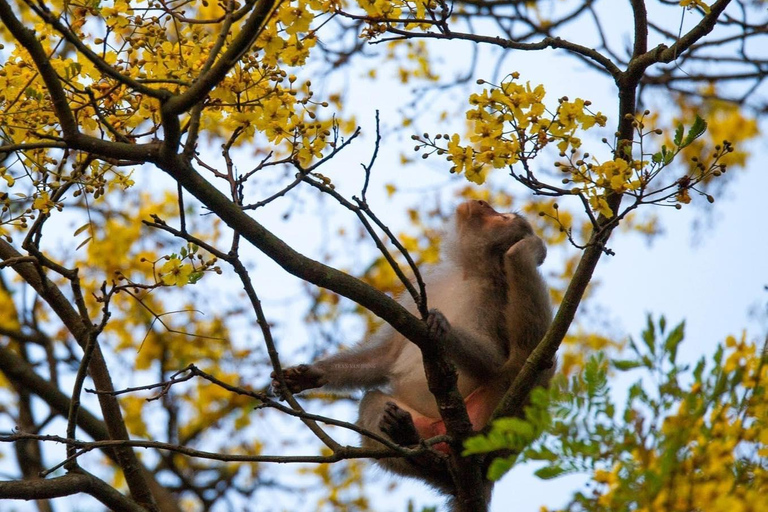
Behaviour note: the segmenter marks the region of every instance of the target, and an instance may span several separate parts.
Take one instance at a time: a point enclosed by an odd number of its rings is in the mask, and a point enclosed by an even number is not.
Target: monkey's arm
[[[520,241],[507,250],[504,263],[508,281],[508,301],[505,314],[509,331],[510,356],[521,365],[543,337],[551,322],[552,312],[548,288],[537,268],[546,258],[546,248],[541,239],[535,236],[529,236]]]
[[[431,334],[446,347],[448,358],[462,370],[479,379],[486,380],[501,370],[508,357],[504,349],[498,342],[483,334],[459,327],[453,327],[442,313],[436,309],[431,309],[427,320],[427,324]]]
[[[375,339],[314,362],[285,369],[283,373],[286,384],[293,393],[324,386],[334,389],[354,389],[374,387],[385,384],[389,376],[389,371],[399,353],[402,343],[394,331],[388,329],[378,335]],[[272,386],[278,393],[280,386],[273,371],[272,376]]]

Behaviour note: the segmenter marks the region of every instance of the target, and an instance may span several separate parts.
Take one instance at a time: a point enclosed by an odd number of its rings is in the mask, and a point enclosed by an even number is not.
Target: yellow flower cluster
[[[101,5],[52,4],[52,17],[63,21],[93,54],[111,67],[114,73],[104,73],[83,51],[57,52],[62,37],[56,30],[26,10],[22,14],[25,22],[33,25],[44,51],[50,55],[50,64],[62,79],[61,84],[80,130],[87,134],[112,140],[118,138],[138,143],[151,141],[160,129],[160,102],[125,83],[132,81],[182,94],[221,53],[221,30],[230,28],[225,3],[192,0],[173,10],[179,16],[153,16],[153,11],[128,0],[115,0]],[[204,101],[200,119],[201,129],[212,136],[228,137],[236,130],[243,131],[236,144],[252,143],[257,136],[279,157],[292,156],[306,166],[323,154],[332,129],[332,120],[318,117],[325,102],[312,100],[312,92],[306,83],[297,91],[287,69],[303,66],[318,41],[312,27],[316,17],[337,8],[337,0],[292,0],[278,3],[275,12],[255,43]],[[32,143],[60,137],[61,133],[45,83],[32,65],[30,57],[19,44],[8,49],[6,57],[0,65],[0,104],[7,143]],[[24,155],[33,168],[55,168],[46,149],[29,149]],[[55,206],[41,191],[23,200],[35,203],[33,208],[45,214]],[[17,170],[0,173],[9,188],[20,175]],[[225,48],[237,32],[243,20],[235,20],[224,42]],[[115,80],[115,74],[123,75],[124,80]],[[345,131],[349,126],[339,123]]]
[[[600,485],[595,489],[597,510],[622,510],[684,512],[703,510],[710,512],[755,512],[768,511],[768,470],[765,465],[768,455],[768,404],[765,393],[765,384],[768,380],[768,365],[756,346],[743,335],[740,340],[730,336],[726,341],[725,361],[718,379],[730,392],[720,393],[709,384],[704,388],[701,382],[694,382],[684,394],[676,412],[664,419],[660,434],[665,440],[664,444],[648,447],[634,438],[627,441],[634,446],[630,460],[618,462],[609,471],[597,469],[592,479]]]
[[[470,145],[462,145],[458,133],[447,139],[447,147],[438,149],[440,154],[447,154],[447,159],[453,163],[452,172],[464,173],[467,179],[476,183],[482,183],[489,169],[510,166],[520,161],[534,157],[540,149],[554,141],[561,153],[580,146],[581,140],[574,135],[580,130],[586,130],[597,124],[604,127],[606,119],[601,113],[594,114],[588,110],[590,103],[581,99],[572,102],[562,97],[555,112],[550,112],[544,104],[545,90],[542,84],[532,87],[530,83],[522,84],[518,83],[519,74],[513,73],[498,86],[491,85],[480,93],[471,95],[469,103],[474,107],[466,113],[471,125],[469,137]]]
[[[605,199],[608,192],[621,193],[638,190],[645,184],[641,172],[645,162],[637,161],[629,161],[620,158],[600,163],[587,163],[581,158],[571,165],[556,164],[565,172],[570,172],[570,181],[577,185],[571,192],[580,192],[585,194],[593,211],[609,218],[614,216]]]

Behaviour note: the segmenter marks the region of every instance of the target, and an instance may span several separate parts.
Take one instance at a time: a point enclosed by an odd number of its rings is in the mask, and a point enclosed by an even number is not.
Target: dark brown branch
[[[359,201],[357,205],[350,202],[333,188],[326,185],[319,180],[306,176],[304,181],[322,192],[331,196],[342,206],[355,213],[371,239],[419,308],[422,319],[426,319],[428,313],[426,303],[425,287],[417,267],[408,252],[386,226],[375,216],[366,203]],[[421,291],[417,291],[387,248],[369,221],[368,216],[383,230],[390,240],[407,260],[411,269],[415,272]]]
[[[647,52],[648,28],[647,12],[645,4],[645,0],[631,0],[630,2],[633,10],[634,26],[634,45],[632,58],[635,58]]]
[[[200,72],[203,75],[208,72],[213,65],[222,49],[234,21],[233,11],[234,5],[233,0],[228,0],[225,15],[217,37]],[[195,104],[190,115],[190,120],[187,131],[187,138],[184,149],[185,154],[189,159],[194,152],[199,133],[200,121],[204,106],[202,101]],[[246,3],[249,9],[256,0],[250,0]],[[173,15],[177,13],[172,9],[166,10]]]
[[[535,381],[538,372],[545,362],[552,360],[574,317],[579,304],[603,251],[603,247],[615,227],[622,196],[618,194],[612,194],[608,199],[609,206],[615,215],[612,220],[601,215],[598,219],[599,228],[594,230],[552,323],[543,339],[531,354],[509,390],[495,411],[494,416],[520,414]],[[626,151],[631,154],[632,142],[634,134],[633,124],[636,107],[636,95],[639,84],[647,67],[661,59],[668,50],[658,46],[657,49],[633,58],[627,69],[616,81],[619,88],[619,116],[618,139],[615,158],[631,158]],[[730,0],[720,0],[712,6],[710,13],[675,45],[679,44],[677,51],[685,50],[712,30],[719,14],[724,10]]]
[[[74,134],[78,132],[79,128],[70,108],[65,92],[51,63],[41,44],[37,39],[34,30],[25,27],[15,15],[6,0],[0,0],[0,18],[19,44],[25,48],[29,53],[48,89],[55,113],[65,134]]]
[[[24,143],[4,145],[0,147],[0,154],[18,151],[25,151],[39,149],[66,149],[70,146],[63,142],[51,141],[49,142]]]
[[[0,0],[0,18],[19,44],[26,49],[42,78],[51,97],[52,106],[61,127],[64,142],[71,148],[95,153],[111,158],[135,161],[153,161],[159,149],[159,144],[134,144],[107,141],[79,133],[79,127],[69,106],[69,102],[58,76],[41,44],[37,39],[34,31],[25,27],[15,15],[6,0]]]
[[[33,368],[8,348],[0,347],[0,370],[9,380],[22,386],[40,398],[57,414],[66,417],[70,408],[70,398],[53,384],[36,373]],[[91,438],[98,441],[110,440],[109,432],[105,423],[81,406],[77,416],[77,425]],[[178,512],[175,499],[165,488],[158,484],[154,477],[146,468],[141,468],[153,492],[157,496],[163,512]],[[118,462],[117,456],[111,448],[104,449],[105,455],[114,461]]]
[[[262,402],[266,406],[278,409],[285,413],[302,419],[310,430],[327,446],[333,450],[339,449],[339,445],[316,425],[317,421],[332,425],[344,427],[372,438],[397,452],[402,452],[402,448],[383,437],[352,424],[325,417],[307,413],[290,393],[286,397],[290,407],[285,407],[263,394],[227,384],[193,365],[190,365],[173,376],[171,380],[163,383],[117,391],[113,393],[115,395],[136,390],[151,389],[162,386],[164,390],[174,384],[196,376],[203,378],[233,393],[249,396]],[[164,223],[144,221],[146,225],[163,230],[198,246],[231,265],[240,279],[257,317],[257,321],[262,331],[270,360],[279,381],[284,389],[288,389],[283,380],[282,367],[268,322],[247,270],[236,254],[227,254],[188,233],[177,230]],[[176,375],[185,372],[190,372],[188,377],[176,378]]]
[[[116,440],[94,441],[90,442],[70,439],[61,436],[19,433],[4,435],[0,434],[0,442],[16,442],[24,440],[35,440],[45,442],[52,442],[74,446],[82,451],[81,455],[88,451],[108,449],[140,448],[161,450],[196,458],[226,462],[259,462],[282,463],[330,463],[353,458],[384,458],[394,456],[391,449],[367,449],[350,446],[341,446],[330,455],[307,455],[289,456],[267,455],[246,455],[230,453],[221,453],[195,449],[180,445],[158,441],[138,440]],[[420,452],[403,448],[403,450],[411,452],[415,455]]]
[[[452,31],[447,33],[415,32],[400,29],[388,26],[387,31],[408,38],[446,39],[451,40],[456,39],[494,45],[502,48],[527,51],[542,50],[549,48],[560,48],[587,58],[596,63],[612,76],[616,77],[621,73],[620,69],[608,58],[593,49],[556,37],[545,37],[540,41],[532,43],[523,43],[504,38]]]
[[[52,499],[82,493],[89,494],[113,511],[120,512],[147,512],[147,509],[140,506],[127,497],[123,495],[106,483],[92,475],[80,472],[44,480],[0,481],[0,499],[34,500],[39,499]]]

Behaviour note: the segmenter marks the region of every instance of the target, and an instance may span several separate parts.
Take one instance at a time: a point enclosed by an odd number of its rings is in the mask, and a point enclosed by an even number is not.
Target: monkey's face
[[[459,248],[463,255],[470,256],[473,252],[476,257],[487,257],[502,256],[513,245],[524,238],[533,234],[530,224],[522,217],[513,213],[500,213],[495,210],[485,201],[474,200],[459,204],[456,211]]]

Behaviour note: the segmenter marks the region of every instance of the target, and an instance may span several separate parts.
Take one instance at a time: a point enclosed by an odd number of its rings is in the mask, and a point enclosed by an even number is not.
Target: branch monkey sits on
[[[446,345],[445,352],[458,371],[458,389],[464,398],[474,430],[483,428],[530,353],[543,337],[551,321],[551,308],[547,286],[537,268],[545,259],[546,247],[525,219],[514,213],[500,214],[484,201],[469,201],[457,206],[455,220],[444,251],[444,262],[426,276],[429,303],[432,307],[427,322],[431,333]],[[285,382],[292,392],[321,387],[336,389],[367,389],[360,404],[358,424],[403,446],[415,446],[423,439],[446,433],[435,400],[428,388],[420,350],[392,328],[386,327],[364,343],[317,361],[284,370]],[[434,473],[415,461],[393,458],[376,461],[397,474],[419,478],[447,493],[453,494],[449,475]],[[537,385],[547,385],[554,371],[554,364],[540,372]],[[363,446],[378,447],[377,442],[363,436]],[[279,393],[279,384],[273,379],[273,385]]]

